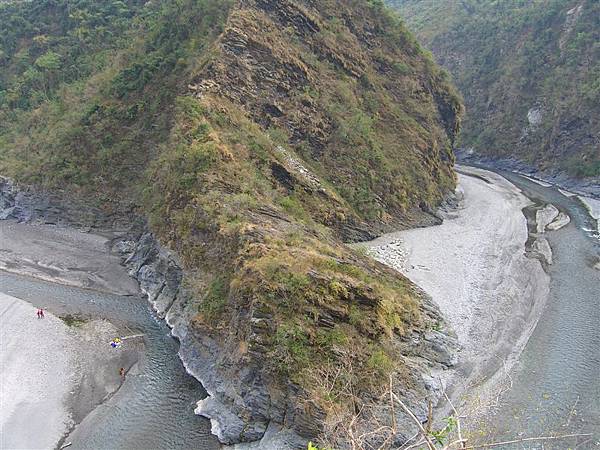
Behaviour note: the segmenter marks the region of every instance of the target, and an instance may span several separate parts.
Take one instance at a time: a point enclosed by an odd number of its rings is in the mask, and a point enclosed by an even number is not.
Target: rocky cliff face
[[[265,311],[252,311],[252,318],[240,317],[235,336],[241,331],[242,323],[251,325],[249,339],[255,347],[249,357],[237,337],[194,326],[197,310],[196,291],[191,285],[195,281],[184,271],[177,256],[161,246],[154,236],[137,220],[109,217],[101,211],[70,202],[59,196],[19,186],[8,179],[0,178],[0,220],[12,219],[24,223],[36,223],[81,228],[89,232],[109,232],[117,234],[108,250],[119,255],[160,318],[166,320],[181,344],[179,354],[187,370],[203,384],[209,394],[207,399],[199,401],[196,412],[211,419],[213,432],[225,444],[260,441],[262,448],[305,448],[307,439],[317,439],[327,428],[327,415],[317,403],[307,403],[306,392],[292,382],[284,385],[266,370],[263,359],[269,348],[255,348],[267,339],[266,333],[274,331],[274,317]],[[412,381],[407,387],[400,379],[402,388],[398,393],[420,418],[427,419],[427,400],[437,401],[444,387],[431,374],[454,366],[457,345],[453,337],[440,331],[415,329],[404,339],[393,338],[401,351]],[[418,292],[427,321],[439,327],[443,320],[437,309],[423,293]],[[399,433],[395,440],[402,443],[415,426],[400,413],[397,419]],[[321,327],[333,328],[338,320],[345,320],[343,311],[328,311],[320,317]],[[390,411],[385,410],[386,404],[374,405],[383,410],[369,420],[391,420]],[[359,300],[364,306],[377,300],[359,290],[353,294],[365,296]],[[372,423],[367,420],[357,429],[366,431]],[[311,275],[317,279],[323,275],[315,272]],[[342,438],[336,445],[345,445]]]
[[[597,81],[600,68],[600,49],[597,44],[600,38],[600,5],[594,0],[555,0],[499,4],[491,1],[449,1],[429,2],[421,0],[389,0],[406,18],[411,27],[433,52],[440,63],[451,72],[464,95],[467,109],[462,146],[474,148],[476,152],[488,156],[513,157],[547,172],[567,172],[571,177],[586,178],[597,185],[600,172],[600,124],[599,120],[600,86]]]
[[[411,36],[389,17],[361,10],[361,2],[241,1],[231,13],[214,50],[216,54],[194,78],[189,88],[199,98],[224,98],[243,109],[253,121],[273,134],[278,132],[315,172],[335,188],[353,209],[344,211],[350,218],[356,213],[374,224],[382,222],[374,219],[392,215],[408,217],[407,210],[424,205],[434,206],[453,184],[451,147],[460,127],[461,105],[443,77],[423,55]],[[419,178],[412,186],[409,182],[410,171]],[[358,149],[350,153],[344,150],[351,147]]]
[[[440,386],[429,373],[453,365],[453,343],[436,308],[408,279],[346,246],[345,242],[368,239],[387,229],[440,222],[434,210],[454,188],[452,144],[459,129],[462,106],[446,77],[399,22],[380,2],[351,0],[309,1],[248,0],[224,3],[208,0],[146,5],[144,20],[153,26],[143,29],[130,49],[126,40],[114,65],[63,89],[34,113],[10,110],[18,125],[0,140],[6,147],[0,168],[18,179],[62,189],[62,200],[75,193],[96,203],[86,223],[105,223],[92,217],[122,217],[128,231],[113,244],[161,317],[165,317],[181,341],[180,353],[189,371],[202,381],[210,395],[196,410],[213,421],[213,430],[224,443],[253,442],[281,432],[293,446],[313,438],[340,449],[349,444],[344,426],[351,422],[364,431],[376,421],[392,425],[394,412],[380,397],[389,384],[425,419],[425,398],[438,398]],[[376,436],[371,443],[401,442],[412,426],[398,413],[396,436]],[[55,115],[77,89],[82,101],[69,114]],[[11,194],[16,208],[8,215],[24,219],[19,194]],[[56,215],[71,217],[72,207],[59,206]],[[23,127],[29,130],[26,138],[14,133]],[[223,18],[208,25],[206,17]]]
[[[180,354],[187,370],[201,382],[209,394],[207,399],[199,401],[196,413],[211,418],[213,433],[225,444],[260,441],[265,448],[305,448],[307,439],[318,439],[327,428],[327,415],[320,405],[309,400],[299,386],[289,382],[282,386],[281,381],[265,370],[265,358],[269,349],[257,347],[269,340],[268,334],[276,331],[272,327],[274,319],[267,311],[253,311],[250,320],[250,352],[241,348],[239,338],[227,337],[193,326],[196,309],[193,292],[182,278],[182,271],[174,256],[160,246],[151,234],[145,232],[136,241],[131,235],[115,240],[113,249],[122,255],[131,275],[136,278],[159,316],[165,318],[181,343]],[[455,364],[456,343],[453,338],[441,332],[431,330],[425,333],[413,332],[410,343],[397,340],[396,345],[402,348],[410,371],[416,382],[408,391],[399,393],[424,421],[427,416],[427,399],[435,401],[441,396],[443,386],[429,374],[450,368]],[[401,414],[397,418],[401,431],[395,439],[399,442],[407,438],[415,426]],[[422,293],[427,319],[439,324],[442,320],[437,309]],[[323,327],[332,327],[341,317],[322,316]],[[248,323],[248,317],[242,317],[237,320],[240,325]],[[369,422],[361,425],[368,430]],[[340,440],[337,445],[344,445],[344,440]]]
[[[380,389],[363,377],[369,372],[380,380],[396,365],[388,360],[425,351],[451,365],[451,358],[435,356],[436,338],[425,331],[439,320],[434,308],[413,307],[411,298],[427,299],[406,283],[395,281],[396,275],[340,246],[338,239],[363,240],[386,228],[440,220],[430,213],[453,185],[451,143],[459,128],[461,105],[409,35],[401,31],[389,41],[382,32],[395,23],[377,8],[357,11],[362,2],[292,2],[242,1],[232,10],[210,58],[188,85],[196,103],[186,101],[181,135],[173,135],[171,145],[194,138],[186,131],[205,126],[202,144],[213,143],[218,147],[210,175],[195,176],[198,188],[219,195],[218,212],[202,198],[193,198],[171,182],[163,161],[154,169],[157,191],[152,201],[162,209],[153,219],[159,238],[168,239],[190,269],[195,270],[190,284],[209,292],[185,303],[186,326],[174,327],[191,344],[189,364],[212,396],[199,404],[198,412],[212,419],[215,432],[227,443],[260,439],[272,423],[285,427],[306,438],[333,436],[348,399],[331,402],[323,397],[322,386],[342,360],[362,368],[356,383],[364,393],[363,402]],[[239,204],[240,172],[250,181],[266,178],[275,190],[275,202],[256,192],[260,205]],[[405,363],[397,385],[414,400],[418,391],[425,393],[420,363]],[[207,216],[201,223],[188,217],[189,201]],[[198,122],[189,122],[190,109],[202,115]],[[319,223],[334,231],[333,236],[318,231]],[[257,140],[257,132],[268,134],[268,139]],[[223,212],[235,201],[236,211]],[[226,298],[215,302],[213,292]],[[190,255],[190,246],[202,256]]]

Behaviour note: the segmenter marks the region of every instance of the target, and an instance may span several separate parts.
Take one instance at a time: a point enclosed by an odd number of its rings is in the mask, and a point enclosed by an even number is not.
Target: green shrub
[[[374,348],[369,358],[367,363],[368,367],[382,377],[387,376],[393,369],[395,365],[392,360],[385,351],[380,348]]]
[[[229,291],[229,279],[221,276],[214,279],[209,286],[206,295],[199,306],[199,312],[203,314],[207,320],[212,320],[217,319],[221,316],[225,309],[227,304],[227,299]]]
[[[278,200],[279,205],[289,214],[297,219],[304,221],[309,220],[309,215],[304,208],[304,206],[300,200],[296,196],[292,195],[281,197]]]
[[[288,323],[279,326],[274,338],[275,350],[278,359],[280,370],[296,378],[300,376],[300,372],[302,368],[308,366],[310,359],[310,353],[309,338],[306,332],[298,324]]]

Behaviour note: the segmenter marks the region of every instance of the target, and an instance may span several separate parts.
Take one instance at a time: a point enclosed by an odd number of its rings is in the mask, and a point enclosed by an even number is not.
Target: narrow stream
[[[554,254],[554,264],[548,268],[551,279],[548,303],[512,375],[512,388],[502,396],[500,409],[489,419],[487,426],[494,440],[507,440],[529,437],[591,433],[592,437],[579,437],[556,441],[523,442],[499,447],[505,449],[600,449],[600,272],[592,267],[600,256],[600,239],[591,231],[597,227],[585,208],[576,197],[566,197],[554,187],[545,187],[512,173],[499,172],[535,201],[553,204],[572,218],[572,222],[562,230],[546,233]]]
[[[200,383],[187,374],[177,354],[178,342],[170,336],[170,330],[162,320],[157,319],[144,299],[133,297],[124,297],[69,287],[5,273],[0,271],[0,291],[38,305],[44,305],[51,311],[58,314],[69,314],[106,319],[116,324],[140,331],[145,335],[146,353],[140,363],[139,375],[129,375],[122,388],[111,398],[88,415],[65,441],[73,443],[72,449],[125,449],[138,450],[176,448],[206,450],[219,448],[218,443],[211,434],[208,420],[195,415],[193,411],[196,401],[207,396]]]

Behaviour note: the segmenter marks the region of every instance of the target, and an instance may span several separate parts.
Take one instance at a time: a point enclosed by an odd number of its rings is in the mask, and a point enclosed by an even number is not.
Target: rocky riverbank
[[[234,448],[242,450],[255,448],[279,450],[306,448],[307,439],[323,426],[317,422],[314,416],[299,409],[289,409],[289,404],[283,399],[273,398],[268,382],[261,381],[251,369],[242,364],[234,369],[236,376],[223,376],[222,365],[225,358],[222,342],[210,335],[199,335],[193,331],[193,318],[196,313],[196,306],[191,300],[190,290],[186,286],[185,274],[180,266],[175,255],[163,249],[150,233],[144,233],[138,237],[131,236],[118,238],[113,242],[112,249],[121,255],[130,275],[138,280],[143,291],[159,316],[165,319],[180,342],[179,354],[188,372],[201,382],[210,396],[199,401],[195,412],[210,419],[213,433],[225,444],[236,444]],[[402,394],[408,404],[412,406],[418,416],[426,420],[428,399],[437,402],[443,394],[443,387],[439,379],[431,374],[443,372],[455,364],[456,342],[445,332],[432,330],[423,337],[414,335],[416,348],[414,356],[407,359],[412,371],[419,375],[422,384],[413,387],[414,391]],[[400,415],[397,419],[403,434],[412,432],[414,427],[408,418]],[[436,306],[425,300],[432,315],[438,314]]]
[[[306,405],[291,402],[275,390],[271,380],[263,378],[258,367],[245,364],[243,358],[234,367],[227,362],[238,343],[224,341],[222,336],[196,332],[193,318],[198,312],[186,276],[176,255],[164,249],[139,221],[132,220],[128,223],[119,218],[96,217],[102,212],[90,210],[84,215],[79,208],[64,205],[60,198],[18,187],[3,178],[0,182],[0,214],[5,218],[28,223],[33,234],[40,231],[41,224],[60,224],[52,228],[57,237],[65,232],[69,238],[55,241],[58,250],[62,241],[78,248],[89,245],[106,249],[107,258],[93,270],[88,270],[85,277],[73,276],[71,269],[82,264],[53,265],[49,274],[47,263],[35,258],[43,253],[43,247],[31,252],[26,259],[35,263],[28,274],[65,283],[112,291],[117,285],[109,275],[110,266],[118,261],[122,262],[147,296],[158,316],[165,319],[180,342],[179,355],[189,373],[201,382],[209,394],[208,399],[200,401],[196,412],[211,419],[214,434],[224,443],[260,442],[261,448],[304,448],[307,440],[319,433],[323,426],[323,417],[316,411],[306,411]],[[428,399],[438,400],[442,390],[437,378],[431,376],[431,371],[442,372],[454,364],[455,341],[446,333],[433,330],[425,334],[414,333],[410,341],[397,343],[406,357],[406,363],[411,377],[418,381],[410,390],[398,392],[422,419],[426,420]],[[442,319],[436,307],[423,294],[424,312],[432,323],[441,323]],[[408,419],[398,414],[399,440],[412,431],[413,426]],[[23,257],[22,253],[10,256],[15,262]],[[11,233],[10,221],[3,226],[6,232]],[[74,227],[91,233],[76,231]],[[21,251],[25,246],[16,246]]]
[[[596,227],[599,239],[600,237],[600,199],[596,198],[594,199],[580,196],[579,199],[584,205],[593,219],[596,220]]]
[[[265,415],[278,407],[272,403],[267,384],[250,383],[254,376],[246,367],[237,367],[239,378],[224,377],[218,367],[224,358],[222,344],[210,336],[203,336],[199,339],[190,327],[197,310],[195,304],[191,302],[191,294],[176,255],[164,249],[148,231],[139,235],[131,234],[115,239],[112,243],[112,251],[121,256],[124,265],[128,268],[130,276],[138,280],[141,289],[159,317],[164,318],[180,344],[179,355],[188,373],[201,382],[209,395],[206,400],[199,399],[196,413],[211,419],[212,431],[225,445],[241,441],[259,441],[267,435],[260,447],[269,449],[304,448],[307,440],[299,435],[297,427],[303,423],[301,417],[290,415],[284,428],[286,411],[281,409],[279,418],[273,416],[271,421],[265,421]],[[311,429],[317,426],[305,421],[304,426]]]
[[[509,171],[522,174],[530,177],[556,186],[563,189],[585,197],[600,199],[600,179],[596,177],[581,179],[575,179],[559,169],[545,170],[541,170],[531,165],[525,163],[515,158],[495,158],[484,156],[467,149],[455,149],[457,160],[461,163],[494,170]]]

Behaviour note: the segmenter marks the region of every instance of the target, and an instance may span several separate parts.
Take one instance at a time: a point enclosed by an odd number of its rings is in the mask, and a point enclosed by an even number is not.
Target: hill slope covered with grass
[[[345,246],[344,242],[368,239],[384,230],[439,220],[431,213],[455,187],[452,146],[460,127],[462,105],[447,76],[420,47],[399,20],[378,1],[347,0],[305,1],[246,0],[242,1],[192,0],[154,2],[41,0],[0,4],[0,19],[7,32],[0,37],[0,174],[91,204],[108,214],[143,217],[161,243],[179,256],[191,294],[184,306],[190,336],[199,352],[213,352],[213,377],[231,380],[230,391],[214,393],[215,399],[246,423],[241,429],[222,429],[221,438],[227,443],[259,439],[273,421],[311,438],[326,435],[354,411],[358,402],[373,402],[391,373],[406,392],[424,391],[418,364],[407,362],[418,353],[438,365],[425,335],[440,327],[441,317],[409,280]],[[336,378],[325,392],[326,375],[342,365],[353,367],[350,378]]]
[[[464,96],[467,111],[462,144],[486,155],[511,156],[544,169],[562,169],[577,177],[599,177],[600,171],[600,3],[595,0],[550,0],[536,1],[524,0],[505,2],[486,0],[391,0],[387,2],[399,10],[425,46],[431,49],[440,63],[450,71]]]

